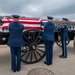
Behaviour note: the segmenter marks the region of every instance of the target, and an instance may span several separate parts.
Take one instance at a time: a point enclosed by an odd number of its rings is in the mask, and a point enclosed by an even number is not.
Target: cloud
[[[28,16],[33,17],[47,18],[46,17],[47,15],[51,15],[55,17],[60,17],[58,18],[66,17],[72,20],[73,20],[75,16],[74,17],[75,13],[75,0],[5,0],[7,1],[3,0],[0,0],[0,14],[3,15],[17,14],[26,16],[30,17]]]

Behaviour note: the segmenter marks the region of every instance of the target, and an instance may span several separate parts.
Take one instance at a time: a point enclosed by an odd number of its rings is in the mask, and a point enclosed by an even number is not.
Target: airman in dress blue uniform
[[[60,30],[61,34],[60,33],[61,38],[62,48],[62,55],[59,55],[60,58],[67,58],[67,53],[66,42],[68,39],[68,27],[67,23],[68,19],[67,18],[63,18],[62,25],[58,28],[56,29],[59,30]]]
[[[2,20],[0,18],[0,23],[2,23]]]
[[[44,31],[42,35],[42,39],[44,40],[45,46],[46,57],[46,61],[43,62],[47,65],[52,65],[53,51],[53,49],[54,39],[55,41],[54,36],[54,31],[55,25],[52,21],[53,17],[49,16],[47,16],[48,20],[48,22],[44,23],[44,21],[43,23],[41,19],[40,23],[43,27],[44,25]]]
[[[0,26],[2,26],[2,20],[0,18]]]
[[[15,70],[20,71],[21,67],[21,48],[24,44],[24,39],[23,41],[22,33],[24,29],[24,26],[18,23],[18,20],[20,16],[18,15],[12,15],[14,22],[9,24],[8,28],[9,32],[9,37],[7,45],[10,46],[11,54],[11,64],[13,72],[15,72],[17,71]]]

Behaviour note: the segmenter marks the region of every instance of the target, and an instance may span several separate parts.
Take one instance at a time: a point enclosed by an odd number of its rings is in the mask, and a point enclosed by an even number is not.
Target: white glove
[[[42,21],[42,19],[39,19],[39,21]]]

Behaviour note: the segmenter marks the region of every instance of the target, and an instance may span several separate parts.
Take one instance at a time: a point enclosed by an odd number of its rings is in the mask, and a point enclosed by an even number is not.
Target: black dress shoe
[[[16,70],[13,70],[13,72],[16,72]]]
[[[67,58],[67,56],[65,56],[59,55],[60,58]]]
[[[49,64],[45,61],[43,62],[47,65],[52,65],[52,63]]]
[[[18,73],[20,70],[17,69]]]
[[[21,70],[17,68],[15,69],[19,72]]]

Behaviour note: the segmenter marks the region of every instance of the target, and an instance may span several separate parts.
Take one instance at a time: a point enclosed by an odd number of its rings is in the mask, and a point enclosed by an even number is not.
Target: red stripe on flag
[[[42,30],[40,29],[44,30],[44,28],[38,27],[24,27],[24,30],[32,30],[30,29],[38,30]],[[2,30],[7,30],[8,26],[4,26],[3,25]]]
[[[40,22],[35,22],[31,21],[33,22],[29,21],[19,21],[20,24],[40,24]],[[5,24],[3,23],[9,23],[14,21],[12,21],[8,22],[10,21],[4,21],[1,23]]]
[[[4,26],[3,25],[2,30],[7,30],[8,26]]]

